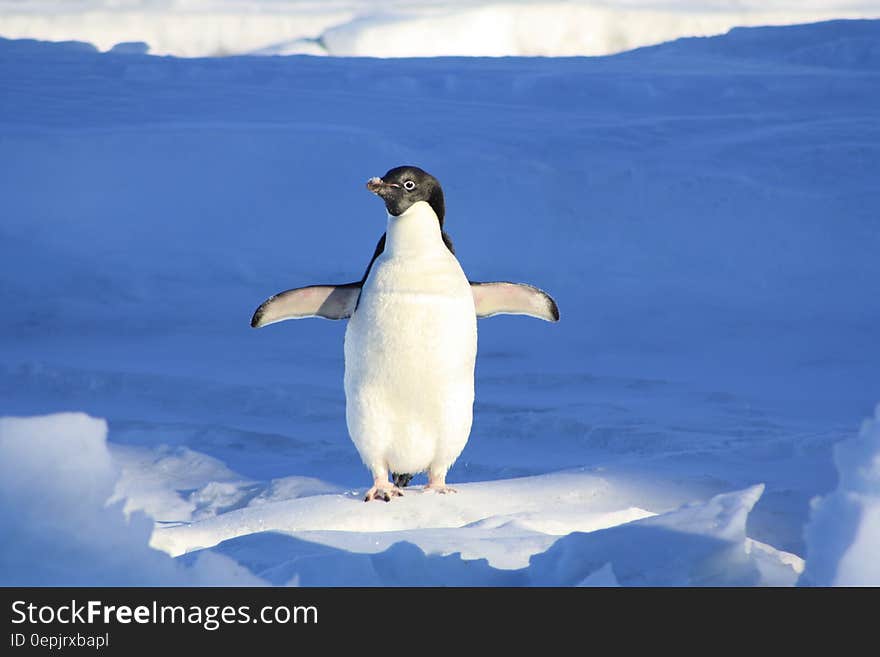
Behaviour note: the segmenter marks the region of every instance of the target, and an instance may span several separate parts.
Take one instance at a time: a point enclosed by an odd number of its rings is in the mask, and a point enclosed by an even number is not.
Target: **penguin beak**
[[[366,186],[369,191],[381,197],[384,197],[389,194],[392,189],[399,188],[400,185],[384,182],[380,177],[373,177],[367,181]]]

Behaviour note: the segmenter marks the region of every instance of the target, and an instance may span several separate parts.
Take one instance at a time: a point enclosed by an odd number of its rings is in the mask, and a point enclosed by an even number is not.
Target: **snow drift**
[[[119,504],[107,506],[118,477],[118,470],[106,446],[107,422],[76,413],[70,413],[34,418],[0,418],[0,523],[3,527],[0,543],[0,586],[112,586],[259,585],[263,582],[221,555],[209,555],[186,567],[147,545],[154,524],[144,514],[134,514],[126,521]]]
[[[392,506],[363,504],[356,495],[326,495],[264,504],[248,502],[244,509],[155,531],[153,543],[175,553],[194,552],[176,562],[147,546],[153,524],[139,511],[125,519],[119,504],[107,504],[120,474],[106,446],[106,422],[81,414],[61,414],[36,418],[0,418],[0,490],[3,494],[4,539],[0,547],[0,581],[4,585],[143,585],[252,585],[264,583],[312,585],[578,585],[606,565],[621,585],[790,585],[801,568],[797,559],[766,546],[756,551],[745,533],[746,518],[763,491],[763,485],[720,496],[658,516],[634,507],[606,512],[609,504],[623,504],[632,493],[590,475],[559,475],[529,480],[465,485],[458,496],[424,495],[412,489]]]
[[[880,22],[839,22],[803,26],[737,29],[721,37],[682,40],[611,57],[395,60],[300,57],[173,58],[144,55],[136,45],[101,54],[89,46],[0,40],[0,157],[11,164],[0,178],[0,415],[23,417],[75,409],[106,419],[108,428],[79,416],[4,424],[2,515],[13,534],[4,535],[2,575],[8,582],[217,581],[255,577],[273,584],[435,582],[439,572],[458,582],[661,583],[793,583],[798,577],[811,498],[845,499],[870,487],[847,460],[835,471],[832,449],[880,399],[876,280],[880,280],[878,78],[875,64]],[[287,323],[255,332],[247,325],[256,304],[281,288],[354,279],[362,274],[385,220],[384,208],[362,188],[366,179],[402,162],[421,165],[442,180],[448,204],[447,224],[464,270],[473,278],[528,280],[552,291],[564,313],[558,326],[503,317],[481,322],[474,433],[448,479],[463,491],[455,499],[420,495],[420,479],[403,501],[369,507],[358,501],[369,481],[345,430],[341,323]],[[872,498],[860,492],[852,516],[824,532],[838,549],[812,534],[814,581],[872,576],[848,551]],[[215,577],[205,575],[203,560],[221,556]],[[626,548],[633,536],[646,539],[644,554]]]
[[[747,8],[738,3],[725,6],[709,6],[693,3],[689,8],[649,3],[559,2],[497,2],[396,13],[360,16],[347,23],[324,30],[318,41],[330,55],[394,57],[475,56],[592,56],[612,54],[685,36],[708,36],[724,33],[736,26],[782,25],[840,18],[864,18],[866,14],[850,9],[774,7],[773,2]],[[284,53],[297,52],[302,40],[265,51]],[[876,7],[871,17],[880,15],[880,7]]]
[[[874,1],[794,2],[779,0],[769,2],[725,0],[672,1],[642,0],[593,1],[517,0],[478,2],[455,0],[428,3],[400,0],[378,4],[369,0],[331,0],[317,4],[309,0],[279,0],[251,3],[234,0],[197,0],[157,2],[90,0],[74,4],[60,0],[0,0],[0,36],[60,41],[80,40],[107,51],[119,42],[145,42],[152,53],[192,57],[250,53],[267,54],[327,54],[339,56],[409,57],[418,56],[537,56],[604,55],[681,37],[720,34],[741,25],[781,25],[839,18],[874,18],[880,15],[880,4]]]
[[[880,406],[878,404],[874,417],[864,422],[858,437],[838,443],[834,451],[834,459],[839,475],[839,483],[835,492],[814,500],[811,519],[806,529],[808,560],[800,583],[805,585],[826,586],[880,586]]]

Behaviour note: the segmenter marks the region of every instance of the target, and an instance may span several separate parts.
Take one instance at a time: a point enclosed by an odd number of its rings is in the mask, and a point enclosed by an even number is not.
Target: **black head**
[[[445,204],[442,189],[438,180],[420,168],[412,166],[400,166],[390,170],[381,178],[372,178],[367,183],[367,189],[381,197],[385,202],[386,208],[391,215],[398,216],[402,214],[417,201],[426,201],[432,207],[438,218],[442,229],[445,213]]]

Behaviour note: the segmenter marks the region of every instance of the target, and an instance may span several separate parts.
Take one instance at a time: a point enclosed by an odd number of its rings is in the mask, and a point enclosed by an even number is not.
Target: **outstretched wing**
[[[502,314],[526,315],[552,322],[559,321],[559,311],[556,303],[550,295],[538,288],[526,284],[506,282],[470,282],[474,300],[477,318],[484,318]]]
[[[255,312],[251,321],[251,327],[258,328],[284,320],[311,317],[319,317],[335,320],[346,319],[354,312],[361,290],[362,284],[357,282],[340,285],[317,285],[288,290],[272,296],[259,306]]]

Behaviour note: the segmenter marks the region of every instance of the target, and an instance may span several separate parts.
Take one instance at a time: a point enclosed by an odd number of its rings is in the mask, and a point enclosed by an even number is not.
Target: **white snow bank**
[[[457,0],[429,3],[401,0],[378,4],[365,0],[332,0],[321,3],[299,0],[253,3],[224,0],[194,0],[175,2],[113,2],[102,0],[71,3],[60,0],[31,0],[0,3],[0,35],[10,38],[87,41],[106,51],[119,42],[146,42],[154,54],[201,56],[244,53],[275,54],[295,53],[395,57],[451,55],[521,56],[599,55],[613,53],[680,37],[719,34],[739,25],[781,25],[839,18],[880,17],[880,2],[792,2],[784,0],[742,2],[735,0],[620,0],[616,2],[541,0],[472,2]]]
[[[833,493],[813,501],[811,519],[806,529],[807,551],[806,568],[800,583],[807,585],[830,586],[880,586],[880,404],[873,419],[865,421],[858,437],[835,444],[834,459],[839,475],[839,485]]]
[[[107,426],[105,421],[76,412],[33,418],[0,418],[0,525],[4,528],[0,538],[0,586],[86,586],[221,585],[259,585],[263,582],[221,555],[205,555],[186,567],[147,545],[153,523],[142,514],[132,514],[127,521],[119,505],[106,505],[119,474],[106,445]]]
[[[406,540],[425,546],[431,545],[446,554],[463,549],[471,558],[486,557],[500,567],[517,567],[525,564],[530,556],[553,541],[533,541],[535,531],[545,536],[562,535],[574,531],[592,531],[654,514],[632,504],[632,496],[600,477],[586,473],[558,473],[549,475],[457,485],[458,494],[444,495],[424,494],[419,486],[410,488],[403,497],[390,504],[364,504],[361,491],[332,495],[320,494],[284,501],[255,504],[210,518],[178,526],[157,528],[151,544],[175,556],[215,545],[223,541],[255,532],[272,531],[300,535],[304,538],[347,549],[383,550],[394,543]],[[515,543],[525,536],[530,539],[522,551],[512,551],[503,546],[493,554],[491,542],[499,534]],[[337,532],[359,533],[362,537],[340,537]],[[458,528],[454,535],[432,530]],[[475,549],[470,551],[459,544],[472,544]],[[481,552],[480,544],[491,552]]]
[[[756,485],[742,491],[718,495],[704,503],[687,505],[675,511],[604,531],[586,534],[572,534],[560,540],[547,551],[531,560],[530,577],[532,584],[552,586],[567,586],[579,584],[610,562],[616,582],[624,586],[673,586],[730,585],[747,586],[761,583],[759,569],[746,545],[745,523],[749,513],[764,491],[764,485]]]
[[[493,517],[464,527],[386,532],[288,532],[259,531],[223,542],[209,551],[226,555],[272,583],[333,586],[443,585],[462,586],[508,585],[595,586],[636,585],[792,585],[800,572],[796,557],[750,541],[745,534],[745,520],[764,489],[761,484],[738,492],[719,495],[704,503],[695,503],[668,513],[630,522],[618,517],[614,526],[557,537],[527,529],[515,519]],[[505,500],[523,504],[540,486],[547,486],[546,508],[561,502],[551,477],[506,482]],[[361,513],[374,518],[385,513],[395,515],[395,503],[364,508]],[[437,505],[438,497],[425,498],[414,492],[412,507]],[[469,485],[461,495],[468,501],[480,500],[472,495],[480,485]],[[604,490],[593,500],[615,498],[614,491]],[[582,504],[591,497],[580,493]]]
[[[594,56],[611,54],[687,36],[707,36],[721,34],[736,26],[777,25],[811,22],[846,17],[864,17],[863,13],[833,9],[776,10],[771,2],[763,9],[745,9],[735,6],[719,9],[696,6],[688,10],[651,5],[624,6],[601,3],[548,2],[506,2],[414,12],[410,11],[392,15],[367,15],[325,31],[320,39],[330,55],[394,57],[473,56]]]
[[[106,444],[107,423],[82,414],[62,414],[29,419],[0,418],[0,521],[6,529],[0,542],[0,585],[248,585],[264,583],[318,585],[709,585],[792,584],[799,573],[798,558],[745,538],[746,518],[763,491],[763,484],[657,515],[631,504],[645,493],[589,473],[575,472],[461,485],[459,494],[442,496],[413,489],[392,504],[363,504],[358,493],[326,494],[316,481],[316,494],[302,498],[309,479],[280,480],[259,489],[211,459],[190,450],[175,451],[145,464],[143,452],[113,448],[128,468],[142,472],[144,477],[122,477]],[[127,521],[120,504],[106,503],[116,487],[117,497],[127,490],[142,498],[130,504],[176,511],[195,520],[154,529],[152,543],[173,554],[195,551],[176,561],[147,546],[152,524],[142,512],[132,512]],[[175,503],[158,482],[164,477],[172,483],[201,486]],[[191,500],[203,500],[217,487],[226,492],[201,509]],[[254,493],[246,500],[238,495],[245,489]],[[229,501],[242,507],[223,511]]]
[[[124,445],[110,445],[113,460],[122,467],[111,502],[123,500],[125,514],[141,510],[159,523],[170,524],[200,520],[247,506],[256,506],[321,493],[339,493],[338,487],[311,477],[290,476],[263,482],[247,479],[232,471],[217,459],[185,447],[167,445],[163,443],[154,448],[147,448]],[[160,440],[172,437],[165,433]]]
[[[124,5],[102,1],[93,1],[73,4],[64,0],[52,2],[0,3],[0,35],[9,38],[30,38],[53,41],[75,40],[89,42],[105,52],[120,42],[143,42],[149,45],[150,54],[196,57],[246,53],[280,41],[315,36],[325,29],[355,16],[349,3],[293,3],[258,6],[220,2],[178,3],[131,3]]]
[[[174,527],[158,527],[152,544],[176,555],[192,552],[185,560],[206,550],[233,558],[256,575],[275,584],[384,586],[389,585],[678,585],[793,585],[802,569],[801,559],[745,537],[746,518],[763,491],[762,484],[738,493],[724,494],[659,515],[633,505],[633,501],[645,493],[589,473],[572,472],[460,485],[456,495],[425,494],[417,487],[390,504],[363,504],[360,491],[344,495],[319,495],[265,505],[245,507],[216,517]],[[612,573],[602,570],[610,562]]]
[[[612,563],[606,563],[602,568],[588,576],[580,582],[579,586],[586,587],[615,587],[620,586],[613,571]]]
[[[878,46],[877,21],[863,20],[840,20],[821,23],[789,26],[783,29],[771,27],[746,28],[740,27],[733,29],[722,37],[705,39],[690,38],[677,40],[621,56],[627,59],[636,56],[668,55],[686,57],[693,61],[705,57],[713,59],[719,58],[736,59],[820,67],[857,69],[875,71],[880,65],[880,46]]]
[[[128,446],[111,446],[113,460],[121,467],[111,502],[123,501],[123,511],[128,515],[135,511],[142,511],[158,521],[171,522],[182,519],[189,519],[222,506],[235,503],[238,491],[248,485],[218,460],[186,448],[163,445],[153,450]],[[186,496],[181,491],[190,491]]]

